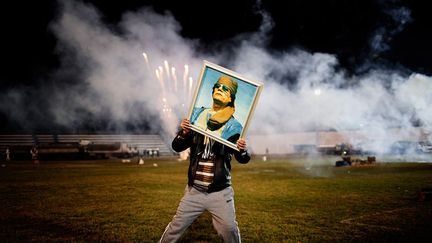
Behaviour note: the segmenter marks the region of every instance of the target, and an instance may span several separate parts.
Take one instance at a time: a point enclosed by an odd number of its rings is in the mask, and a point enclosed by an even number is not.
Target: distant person
[[[176,242],[199,215],[207,211],[212,215],[213,221],[213,225],[219,235],[223,238],[224,242],[241,242],[240,232],[237,224],[234,203],[234,192],[231,186],[231,159],[234,156],[238,162],[243,164],[248,163],[250,159],[250,155],[246,149],[246,141],[232,136],[230,142],[235,143],[239,151],[233,149],[210,138],[194,131],[190,129],[190,123],[188,119],[183,119],[180,126],[181,130],[174,139],[172,143],[172,147],[175,151],[180,152],[190,148],[190,162],[188,172],[188,183],[185,190],[185,193],[179,204],[176,214],[166,228],[159,242]]]
[[[10,155],[10,151],[8,147],[7,147],[5,151],[6,161],[7,162],[9,162],[11,159]]]
[[[212,106],[207,108],[203,107],[197,107],[193,109],[191,117],[191,123],[205,130],[212,131],[222,138],[227,140],[231,137],[235,136],[239,137],[242,130],[242,125],[234,118],[235,106],[235,101],[238,85],[235,80],[227,76],[221,76],[214,85],[212,89],[212,97],[213,101]]]
[[[31,150],[30,149],[31,158],[34,166],[35,164],[35,166],[39,165],[39,161],[38,152],[37,146],[33,146]]]

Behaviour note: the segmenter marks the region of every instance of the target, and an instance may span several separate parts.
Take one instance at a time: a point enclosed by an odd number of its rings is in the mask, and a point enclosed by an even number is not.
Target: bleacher
[[[7,147],[16,146],[30,146],[38,144],[59,143],[77,143],[83,140],[86,140],[94,144],[110,144],[118,142],[127,144],[130,148],[136,148],[139,152],[150,150],[158,150],[161,156],[171,155],[174,153],[170,148],[162,139],[160,135],[139,135],[105,134],[48,134],[26,135],[0,135],[0,153],[3,154]]]
[[[34,139],[32,135],[0,135],[0,151],[3,152],[4,152],[7,147],[12,146],[30,146],[34,145]]]
[[[118,142],[128,144],[131,148],[135,148],[140,151],[149,150],[159,150],[160,155],[172,155],[173,153],[171,150],[159,135],[117,135],[119,134],[111,135],[79,135],[66,134],[62,135],[57,135],[59,142],[78,142],[82,140],[87,140],[95,144],[108,144]]]

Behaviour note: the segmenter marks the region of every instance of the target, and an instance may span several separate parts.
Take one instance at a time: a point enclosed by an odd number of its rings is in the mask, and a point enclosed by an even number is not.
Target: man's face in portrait
[[[213,101],[221,105],[228,105],[231,101],[231,94],[229,89],[226,85],[218,83],[217,82],[214,86],[213,91]]]

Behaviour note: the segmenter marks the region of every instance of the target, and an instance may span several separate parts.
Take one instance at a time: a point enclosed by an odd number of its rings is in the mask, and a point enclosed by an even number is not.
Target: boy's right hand
[[[182,119],[180,126],[182,130],[183,135],[185,135],[189,133],[190,131],[190,126],[191,128],[190,121],[188,119],[184,118],[185,119]]]

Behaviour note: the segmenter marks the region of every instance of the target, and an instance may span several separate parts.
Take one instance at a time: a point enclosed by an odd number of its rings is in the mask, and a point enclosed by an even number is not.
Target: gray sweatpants
[[[166,228],[159,242],[164,243],[177,242],[184,232],[193,222],[197,217],[207,210],[212,216],[213,225],[217,232],[223,238],[224,242],[241,242],[239,229],[236,219],[234,203],[234,192],[231,186],[223,190],[218,192],[209,193],[201,192],[192,187],[186,187],[184,195],[180,202],[175,215]]]

